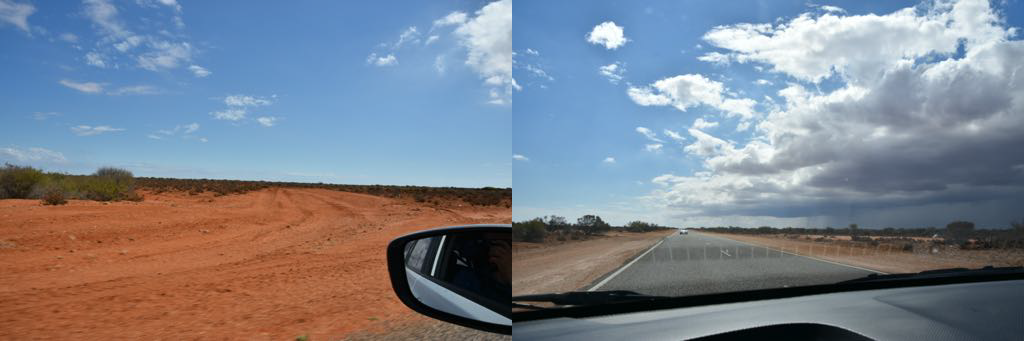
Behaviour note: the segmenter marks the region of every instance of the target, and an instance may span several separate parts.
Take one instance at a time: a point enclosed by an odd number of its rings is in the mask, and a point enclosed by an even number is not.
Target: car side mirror
[[[470,225],[421,231],[400,237],[390,242],[387,249],[387,263],[392,286],[396,294],[404,304],[418,313],[437,319],[475,329],[511,335],[511,225]]]

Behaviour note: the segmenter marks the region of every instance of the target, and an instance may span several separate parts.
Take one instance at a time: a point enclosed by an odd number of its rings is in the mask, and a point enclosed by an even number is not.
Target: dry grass
[[[851,242],[848,237],[843,238],[838,236],[820,241],[819,236],[814,236],[772,235],[747,235],[701,232],[707,234],[772,248],[786,252],[813,257],[890,273],[918,272],[927,270],[959,267],[976,268],[988,265],[997,266],[1024,266],[1024,250],[961,250],[955,246],[933,246],[926,242],[929,238],[917,238],[912,242],[900,241],[895,239],[891,241],[883,240],[876,245],[862,242]],[[908,244],[912,246],[909,251],[903,247]]]

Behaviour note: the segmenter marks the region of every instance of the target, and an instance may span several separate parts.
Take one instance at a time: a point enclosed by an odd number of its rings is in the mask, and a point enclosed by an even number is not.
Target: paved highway
[[[664,239],[635,260],[604,276],[584,290],[629,290],[652,295],[677,296],[830,283],[866,276],[874,272],[868,270],[782,252],[776,249],[762,247],[713,236],[691,232],[686,235],[674,234]]]

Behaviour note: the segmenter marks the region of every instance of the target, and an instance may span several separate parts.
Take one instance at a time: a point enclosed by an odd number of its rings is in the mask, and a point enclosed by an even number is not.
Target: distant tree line
[[[980,249],[997,248],[1024,248],[1024,219],[1010,222],[1009,229],[977,229],[972,221],[955,221],[948,224],[943,228],[932,227],[914,228],[898,228],[890,227],[866,230],[859,228],[857,224],[852,224],[847,227],[837,228],[830,227],[820,228],[797,228],[791,227],[779,228],[768,226],[762,226],[755,228],[746,228],[735,226],[699,227],[695,229],[712,232],[756,235],[765,234],[806,235],[839,236],[850,236],[851,241],[858,241],[870,239],[868,235],[876,237],[940,237],[945,244],[959,245],[963,248],[976,248]]]
[[[500,188],[488,187],[478,188],[335,184],[209,179],[189,179],[136,177],[128,170],[103,166],[91,175],[73,175],[54,172],[47,172],[28,166],[5,164],[0,169],[0,199],[42,199],[45,204],[65,204],[67,199],[83,199],[104,201],[125,200],[139,201],[144,199],[134,190],[145,189],[158,194],[170,191],[186,192],[195,196],[209,191],[215,196],[244,193],[274,187],[326,189],[393,198],[411,199],[417,202],[438,204],[444,201],[458,200],[470,205],[511,207],[512,188]]]
[[[514,239],[518,241],[537,242],[543,242],[548,236],[553,234],[557,240],[565,240],[569,239],[576,240],[603,234],[615,230],[630,232],[647,232],[669,228],[652,223],[640,221],[633,221],[623,226],[613,226],[603,220],[599,215],[585,215],[577,219],[575,223],[570,223],[565,217],[554,215],[539,217],[520,222],[513,222],[513,231]]]
[[[422,203],[437,203],[444,200],[459,200],[471,205],[480,206],[496,206],[511,207],[511,200],[512,192],[511,188],[496,188],[492,187],[474,188],[446,187],[406,186],[382,185],[352,185],[342,184],[286,182],[230,180],[212,179],[184,179],[141,177],[137,179],[138,186],[159,193],[166,191],[182,191],[195,195],[205,192],[211,192],[216,196],[231,194],[240,194],[252,191],[276,187],[299,188],[316,188],[366,194],[377,196],[393,198],[407,198]]]

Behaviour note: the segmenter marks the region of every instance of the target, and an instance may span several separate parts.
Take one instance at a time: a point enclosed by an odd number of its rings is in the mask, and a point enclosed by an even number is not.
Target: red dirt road
[[[394,296],[387,277],[384,251],[387,241],[408,232],[440,226],[475,223],[510,223],[512,214],[509,208],[459,206],[433,207],[409,201],[327,190],[278,188],[222,197],[179,194],[148,194],[141,203],[120,202],[107,204],[77,200],[66,206],[41,206],[37,200],[0,200],[0,339],[290,339],[307,334],[313,339],[337,339],[356,331],[382,331],[390,322],[407,320],[415,313],[403,306]]]

